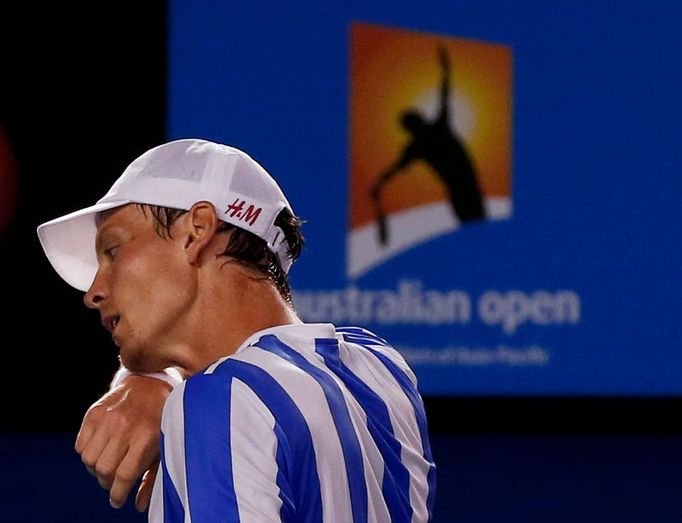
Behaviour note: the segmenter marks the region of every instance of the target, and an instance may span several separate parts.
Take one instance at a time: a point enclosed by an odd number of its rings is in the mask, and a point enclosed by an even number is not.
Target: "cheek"
[[[129,305],[147,312],[152,313],[175,303],[179,304],[185,301],[191,293],[191,281],[186,265],[170,256],[163,256],[161,249],[157,249],[158,255],[154,252],[128,259],[122,265],[126,270],[119,275],[123,284],[120,289]]]
[[[136,355],[148,363],[164,355],[167,342],[177,341],[178,337],[183,335],[189,310],[191,312],[194,296],[192,277],[186,268],[167,258],[162,259],[144,258],[148,261],[138,260],[129,264],[126,276],[126,285],[121,290],[118,303],[122,315],[126,316],[125,329],[121,332],[125,335],[127,355],[131,357]]]

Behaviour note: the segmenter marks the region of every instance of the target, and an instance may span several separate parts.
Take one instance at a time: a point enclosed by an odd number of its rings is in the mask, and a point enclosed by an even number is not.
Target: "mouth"
[[[117,315],[110,315],[102,317],[102,324],[104,328],[108,331],[113,334],[114,331],[121,317]]]

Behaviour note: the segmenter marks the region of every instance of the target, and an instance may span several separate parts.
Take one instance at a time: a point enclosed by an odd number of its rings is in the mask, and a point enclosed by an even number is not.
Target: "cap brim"
[[[96,217],[97,213],[128,204],[131,201],[106,201],[71,213],[39,225],[37,231],[40,242],[49,261],[58,274],[70,285],[84,292],[88,290],[94,280],[98,267],[95,245],[96,231]]]

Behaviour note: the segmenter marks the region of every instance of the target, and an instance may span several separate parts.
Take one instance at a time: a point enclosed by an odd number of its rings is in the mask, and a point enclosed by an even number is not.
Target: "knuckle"
[[[145,449],[151,446],[157,446],[159,438],[159,431],[154,428],[156,427],[146,426],[140,430],[138,442],[139,440]]]
[[[112,418],[115,422],[118,433],[124,433],[129,431],[130,429],[135,427],[135,424],[131,422],[128,416],[126,416],[119,412],[112,412]]]
[[[101,488],[108,490],[109,489],[111,485],[110,481],[106,479],[96,475],[97,480]]]
[[[95,403],[89,407],[85,414],[84,419],[85,422],[97,422],[101,417],[105,411],[104,406],[100,403]]]
[[[126,485],[132,483],[136,480],[136,475],[133,470],[127,467],[119,467],[115,474],[116,482],[122,484]]]
[[[81,454],[81,460],[86,467],[93,469],[95,469],[96,464],[96,460],[94,456],[93,456],[88,452],[86,451]]]
[[[95,471],[97,476],[101,479],[109,483],[114,476],[114,472],[110,464],[98,462],[95,466]]]

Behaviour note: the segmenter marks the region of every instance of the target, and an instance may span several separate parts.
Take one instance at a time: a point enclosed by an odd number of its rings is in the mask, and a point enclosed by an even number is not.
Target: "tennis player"
[[[430,453],[426,418],[414,375],[400,354],[385,340],[363,328],[303,323],[295,312],[286,275],[303,248],[300,221],[274,179],[249,155],[233,147],[197,139],[182,139],[154,147],[132,162],[103,198],[94,205],[43,224],[38,229],[39,240],[55,270],[70,285],[85,292],[85,305],[98,311],[118,348],[124,369],[113,384],[113,397],[137,396],[127,407],[137,413],[119,428],[126,435],[113,444],[112,430],[93,419],[82,427],[76,444],[86,464],[110,490],[114,506],[123,503],[142,464],[151,468],[142,484],[153,485],[149,510],[150,522],[368,522],[417,523],[431,520],[435,489],[435,467]],[[137,443],[131,419],[146,419],[145,432]],[[94,409],[113,403],[111,397],[95,404]],[[160,455],[159,468],[152,465]]]

